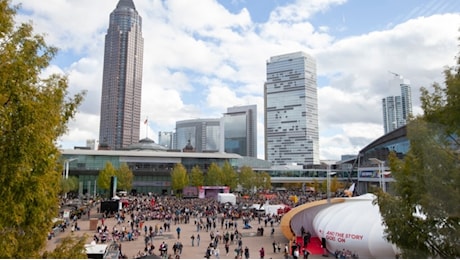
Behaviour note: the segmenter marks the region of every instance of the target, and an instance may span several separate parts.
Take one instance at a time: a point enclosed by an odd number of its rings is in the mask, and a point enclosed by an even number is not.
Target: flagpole
[[[144,122],[146,129],[146,138],[148,138],[148,116]]]

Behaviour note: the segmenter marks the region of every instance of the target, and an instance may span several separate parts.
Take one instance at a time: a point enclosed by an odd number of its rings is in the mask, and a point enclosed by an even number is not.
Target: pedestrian
[[[192,233],[191,240],[192,247],[194,247],[194,243],[195,237]]]
[[[219,248],[215,248],[214,251],[215,256],[218,260],[220,257],[220,252]]]
[[[260,258],[263,259],[264,259],[265,254],[263,246],[259,251],[260,254]]]
[[[196,241],[197,239],[197,246],[201,245],[200,244],[200,234],[197,234]]]
[[[272,246],[273,244],[273,253],[276,253],[276,249],[277,245],[276,241],[273,241]]]
[[[229,245],[228,240],[225,244],[226,257],[227,255],[228,257],[229,251]]]
[[[244,250],[244,254],[246,259],[249,259],[250,255],[249,252],[249,248],[246,246]]]
[[[293,255],[294,259],[298,259],[299,257],[299,250],[297,247],[294,251]]]
[[[303,250],[303,257],[304,259],[308,259],[309,255],[310,255],[309,251],[305,248]]]
[[[180,239],[180,235],[181,229],[182,228],[178,227],[176,229],[178,239]]]

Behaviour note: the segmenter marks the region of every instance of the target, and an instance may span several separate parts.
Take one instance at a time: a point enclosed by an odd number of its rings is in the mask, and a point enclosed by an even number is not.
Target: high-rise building
[[[235,153],[244,156],[257,157],[257,105],[249,105],[247,106],[239,106],[227,108],[227,113],[225,113],[222,119],[223,120],[224,138],[224,151],[228,153]]]
[[[312,57],[303,52],[297,52],[288,54],[271,57],[267,64],[267,77],[264,89],[265,106],[264,110],[265,116],[265,159],[275,165],[296,165],[320,164],[319,151],[319,137],[318,114],[316,71],[316,62]]]
[[[158,144],[163,146],[169,149],[173,149],[174,145],[173,139],[174,137],[174,133],[172,132],[164,132],[160,131],[158,134]]]
[[[215,152],[217,151],[222,152],[223,150],[220,119],[192,119],[190,120],[176,121],[176,149],[182,150],[187,146],[192,146],[194,152]]]
[[[395,74],[395,78],[390,82],[390,90],[394,86],[399,86],[401,91],[401,96],[389,96],[382,99],[383,120],[384,130],[385,134],[386,134],[402,126],[406,125],[407,121],[412,114],[412,104],[410,84],[409,80],[404,79],[401,75]]]
[[[138,13],[132,0],[119,0],[115,9],[110,15],[110,22],[105,39],[105,43],[101,105],[100,121],[99,142],[100,149],[121,149],[139,141],[140,129],[141,96],[142,88],[143,58],[143,49],[144,41],[142,35],[142,20]]]

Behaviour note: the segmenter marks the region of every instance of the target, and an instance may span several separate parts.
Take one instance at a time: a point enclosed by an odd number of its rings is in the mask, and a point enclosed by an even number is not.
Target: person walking
[[[182,228],[178,227],[176,229],[178,239],[180,239],[180,235],[181,229]]]
[[[191,240],[192,247],[194,247],[194,243],[195,237],[192,233]]]
[[[260,258],[263,259],[264,259],[265,253],[263,246],[259,251],[260,255]]]
[[[244,254],[246,259],[249,259],[250,255],[249,252],[249,248],[246,246],[244,250]]]
[[[196,241],[197,239],[197,245],[199,248],[200,244],[200,234],[197,234]]]
[[[229,243],[228,240],[225,244],[226,257],[227,255],[228,257],[229,251]]]

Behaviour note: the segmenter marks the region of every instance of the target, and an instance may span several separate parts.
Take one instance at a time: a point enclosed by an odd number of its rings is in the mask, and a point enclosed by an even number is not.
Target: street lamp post
[[[330,204],[331,200],[330,195],[331,189],[330,185],[331,187],[331,175],[335,175],[337,173],[335,172],[331,172],[331,166],[328,164],[326,180],[327,182],[327,203]]]
[[[66,159],[64,162],[64,179],[68,179],[69,171],[69,163],[73,161],[78,160],[78,158],[69,158],[71,159]],[[64,198],[67,199],[67,191],[64,195]]]
[[[65,173],[64,178],[67,179],[68,179],[69,169],[69,163],[73,161],[78,160],[78,158],[69,158],[71,159],[66,159],[64,162]]]
[[[384,191],[382,192],[386,192],[386,189],[384,179],[384,161],[382,161],[376,158],[369,158],[369,160],[377,164],[378,164],[379,174],[379,180],[380,188]]]

